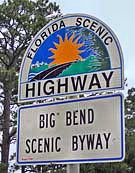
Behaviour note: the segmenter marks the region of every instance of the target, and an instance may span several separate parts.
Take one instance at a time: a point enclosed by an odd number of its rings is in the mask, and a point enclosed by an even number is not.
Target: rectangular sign
[[[114,94],[116,95],[100,96],[80,99],[46,104],[40,104],[36,105],[24,106],[19,108],[18,117],[18,129],[17,152],[17,163],[21,165],[30,164],[68,163],[98,162],[103,162],[120,161],[124,159],[124,129],[123,100],[123,96],[120,94]]]

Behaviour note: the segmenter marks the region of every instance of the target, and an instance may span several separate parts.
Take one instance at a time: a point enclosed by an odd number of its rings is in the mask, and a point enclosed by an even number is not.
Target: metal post
[[[22,166],[21,169],[21,173],[25,173],[25,166]]]
[[[67,167],[67,173],[80,173],[80,164],[68,164]]]

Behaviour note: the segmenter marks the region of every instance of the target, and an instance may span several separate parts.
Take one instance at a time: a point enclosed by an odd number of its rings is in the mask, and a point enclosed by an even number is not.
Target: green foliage
[[[59,12],[59,7],[55,2],[50,4],[48,0],[39,0],[35,1],[25,0],[8,0],[1,4],[0,7],[0,32],[1,36],[0,47],[0,61],[1,65],[7,68],[13,67],[17,70],[19,70],[22,55],[23,55],[25,50],[33,37],[42,27],[46,25],[46,23],[50,20],[46,17],[54,12]]]
[[[128,167],[126,163],[98,163],[94,164],[82,164],[81,167],[81,173],[127,173],[128,169]]]
[[[131,119],[126,119],[125,123],[126,121],[126,127],[128,130],[129,131],[133,131],[135,128],[135,118],[129,118]]]
[[[1,163],[0,166],[0,172],[3,172],[5,170],[6,166],[5,164]]]
[[[126,99],[125,100],[125,114],[128,115],[126,114],[135,115],[135,88],[132,88],[128,90],[128,95]]]
[[[128,165],[129,169],[131,173],[135,173],[135,132],[130,130],[131,131],[127,132],[126,137],[126,156],[125,160]],[[135,128],[135,124],[134,122],[134,126]]]

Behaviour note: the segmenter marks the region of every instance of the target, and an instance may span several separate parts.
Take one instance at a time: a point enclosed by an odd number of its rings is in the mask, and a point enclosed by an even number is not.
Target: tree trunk
[[[8,173],[8,163],[9,153],[10,141],[9,136],[10,120],[10,104],[11,92],[8,86],[11,85],[7,83],[5,84],[4,85],[4,104],[3,119],[3,129],[2,144],[1,160],[3,167],[3,172],[1,173]]]

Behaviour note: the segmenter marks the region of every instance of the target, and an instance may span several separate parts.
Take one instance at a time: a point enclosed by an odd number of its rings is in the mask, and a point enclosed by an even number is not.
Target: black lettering
[[[90,23],[90,20],[89,19],[85,19],[83,23],[84,28],[85,27],[88,27]]]
[[[38,82],[38,96],[40,96],[41,92],[40,94],[41,88],[41,82]]]
[[[89,89],[90,89],[94,86],[98,86],[96,87],[101,88],[99,80],[97,76],[97,74],[93,74],[90,84]],[[94,81],[95,81],[95,82],[94,83]]]
[[[106,35],[107,37],[108,33],[107,31],[101,38],[102,39],[106,38],[105,37]]]
[[[51,33],[50,28],[47,29],[50,36]]]
[[[52,29],[54,33],[57,29],[58,31],[58,25],[59,24],[55,23],[52,25]]]
[[[84,90],[85,85],[87,77],[87,74],[86,76],[85,74],[83,79],[79,76],[77,76],[77,79],[73,77],[71,77],[72,84],[74,91],[77,91],[78,87],[79,86],[81,90]],[[75,82],[75,80],[76,80],[76,81]]]
[[[109,36],[105,38],[104,42],[106,45],[110,45],[108,44],[112,43],[113,40],[111,36]]]
[[[35,53],[36,52],[38,48],[35,49],[31,48],[31,51]]]
[[[90,148],[90,146],[93,151],[94,147],[95,134],[89,134],[91,135],[86,135],[87,141],[87,145],[89,151]]]
[[[106,149],[108,149],[108,143],[111,133],[108,133],[108,137],[106,133],[105,133],[103,134],[106,142]]]
[[[49,86],[49,90],[47,90],[47,85],[51,84],[54,85],[54,82],[52,80],[48,80],[44,83],[43,90],[46,95],[54,94],[54,86]]]
[[[54,118],[55,114],[53,113],[49,114],[51,115],[46,114],[44,115],[45,114],[40,114],[39,123],[39,128],[48,128],[50,125],[51,128],[55,127],[55,119]]]
[[[108,77],[104,71],[102,74],[106,82],[106,87],[110,87],[110,80],[113,74],[113,72],[112,70],[109,74],[109,75]]]
[[[81,19],[80,17],[76,19],[76,26],[80,26],[82,21],[82,17]]]
[[[59,29],[61,29],[63,27],[65,27],[65,24],[63,20],[61,20],[60,23],[60,28]]]
[[[103,29],[101,25],[96,31],[96,32],[100,37],[105,30],[104,27]]]
[[[80,124],[86,124],[86,110],[84,109],[85,110],[80,110]]]
[[[45,33],[47,32],[43,32],[41,35],[41,37],[43,40],[49,36]]]
[[[94,31],[95,31],[95,29],[98,24],[99,23],[97,23],[94,21],[93,21],[90,27],[91,30]]]
[[[39,128],[44,128],[45,124],[44,123],[45,118],[44,120],[45,117],[44,114],[40,114],[40,115]]]
[[[64,87],[65,92],[69,91],[68,90],[68,78],[65,78],[65,83],[61,83],[61,79],[58,80],[58,93],[61,93],[61,87]]]
[[[88,109],[88,124],[95,122],[94,121],[94,113],[93,109]]]
[[[36,153],[37,151],[36,147],[34,150],[34,143],[38,142],[36,141],[38,140],[34,139],[31,141],[31,149],[32,153]]]
[[[44,138],[44,152],[49,152],[49,147],[50,145],[49,138]]]
[[[38,153],[42,153],[43,152],[42,148],[43,138],[39,138],[38,141]]]
[[[66,126],[70,126],[72,123],[71,115],[72,115],[70,111],[67,111],[66,114]]]
[[[97,141],[95,149],[98,149],[99,146],[101,148],[99,149],[103,149],[101,138],[100,134],[98,134],[97,137]]]
[[[39,39],[38,38],[35,42],[35,44],[38,48],[41,44],[43,42]]]
[[[54,138],[52,136],[51,141],[51,152],[54,152]]]
[[[72,136],[72,151],[76,151],[78,148],[78,140],[77,136]]]
[[[77,120],[76,122],[77,116],[76,114],[78,113],[78,110],[74,110],[76,111],[73,111],[73,125],[78,125],[78,124]]]
[[[29,147],[30,143],[30,140],[28,139],[27,138],[26,143],[27,149],[25,151],[26,153],[30,153],[30,145]]]
[[[61,150],[60,146],[59,148],[58,145],[58,141],[62,140],[61,139],[60,137],[57,137],[55,141],[55,147],[57,152],[60,152]]]
[[[32,59],[32,54],[33,53],[29,52],[28,51],[27,58]]]
[[[83,135],[83,138],[80,134],[79,136],[81,143],[81,150],[83,150],[84,138],[85,140],[85,135]]]
[[[29,84],[26,84],[26,97],[30,96],[29,95],[28,92],[32,92],[32,97],[36,96],[35,95],[35,83],[32,83],[32,86],[33,87],[29,88]]]
[[[53,118],[55,115],[56,114],[52,113],[50,115],[50,127],[53,127],[51,128],[55,127],[55,119]]]
[[[48,114],[46,114],[46,121],[45,119],[46,123],[46,128],[48,128]]]

